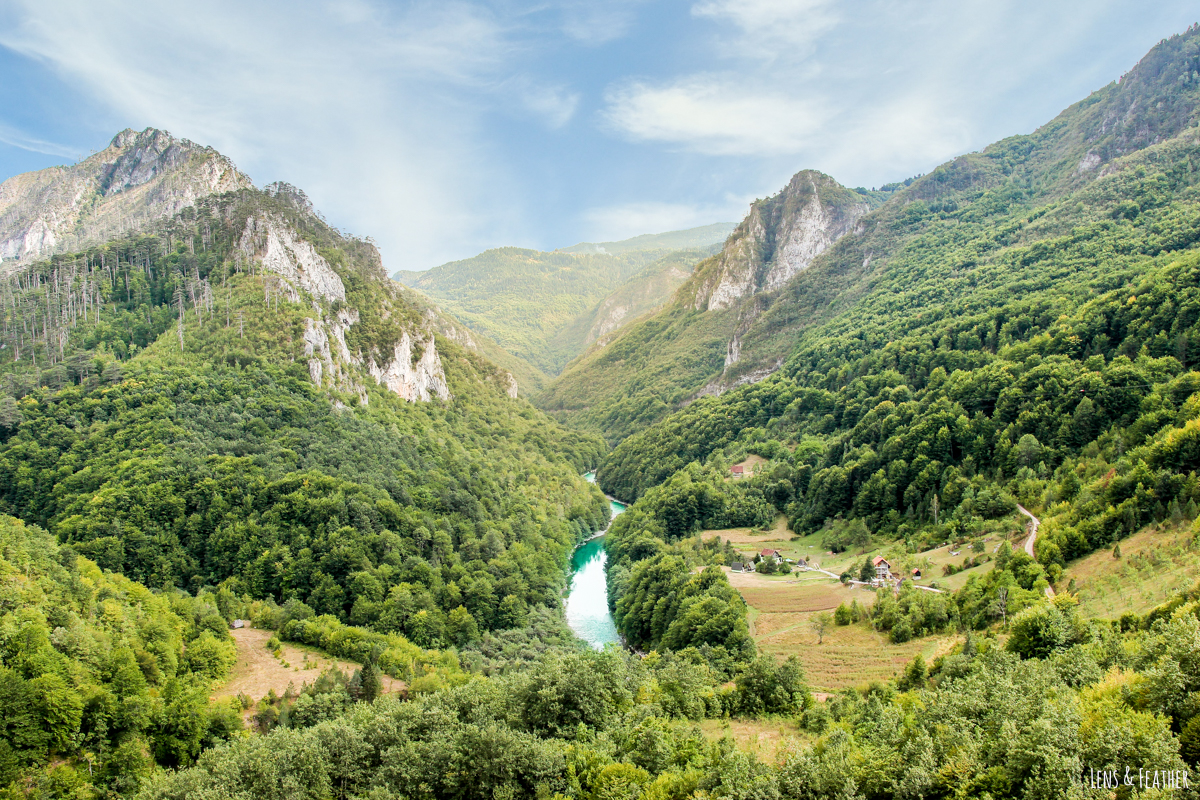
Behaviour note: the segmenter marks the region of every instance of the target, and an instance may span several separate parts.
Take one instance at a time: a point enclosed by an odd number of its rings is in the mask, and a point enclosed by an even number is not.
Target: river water
[[[606,554],[604,548],[604,536],[600,535],[583,543],[573,552],[571,563],[572,573],[566,600],[566,617],[569,625],[576,635],[596,649],[603,649],[606,644],[619,642],[619,637],[607,601],[606,574]],[[618,502],[609,500],[613,518],[625,510],[625,506]],[[583,476],[590,482],[594,482],[594,473]]]

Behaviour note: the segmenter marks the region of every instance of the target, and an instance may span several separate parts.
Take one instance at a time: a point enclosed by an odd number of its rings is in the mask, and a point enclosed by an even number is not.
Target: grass
[[[756,641],[761,651],[782,657],[796,655],[803,667],[810,686],[815,690],[831,692],[863,685],[875,680],[887,680],[898,674],[919,652],[928,661],[951,648],[958,640],[957,636],[929,637],[893,645],[886,634],[875,631],[866,623],[829,627],[820,645],[816,633],[809,624],[813,613],[774,614],[770,624],[777,626],[773,631],[768,629],[760,616]]]
[[[336,666],[348,675],[362,666],[356,662],[334,659],[318,649],[286,642],[282,643],[279,658],[266,648],[267,641],[274,635],[272,631],[250,628],[242,628],[231,631],[237,647],[237,660],[225,684],[213,692],[212,699],[249,695],[254,701],[264,697],[272,690],[282,697],[290,682],[298,691],[303,685],[313,683],[322,672]],[[404,690],[404,683],[383,674],[383,689],[384,693]]]
[[[775,718],[752,720],[709,719],[702,721],[698,726],[707,739],[714,742],[729,737],[741,751],[755,755],[761,763],[776,763],[781,752],[793,743],[803,743],[811,741],[812,737],[799,729],[794,719]]]
[[[900,672],[918,652],[928,660],[949,649],[959,640],[956,636],[929,637],[901,644],[892,644],[886,633],[877,633],[866,623],[845,626],[829,625],[821,641],[811,624],[815,614],[831,612],[843,602],[869,607],[875,602],[873,591],[844,586],[836,580],[813,573],[800,573],[787,576],[769,576],[728,572],[731,585],[738,589],[749,606],[748,620],[751,632],[760,652],[783,658],[794,655],[799,659],[811,688],[821,692],[834,692],[863,685],[875,680],[887,680]]]
[[[1143,613],[1169,599],[1181,590],[1191,588],[1200,576],[1200,549],[1187,522],[1180,525],[1151,526],[1119,542],[1122,555],[1120,559],[1114,558],[1111,549],[1100,550],[1069,564],[1057,586],[1065,589],[1073,579],[1081,611],[1085,616],[1116,618],[1127,612]]]

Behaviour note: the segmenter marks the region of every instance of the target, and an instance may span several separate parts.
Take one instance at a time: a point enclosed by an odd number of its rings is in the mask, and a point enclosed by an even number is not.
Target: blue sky
[[[282,179],[302,187],[334,225],[378,242],[388,269],[421,269],[509,243],[545,249],[742,218],[750,201],[777,191],[799,169],[820,168],[848,186],[876,186],[926,171],[951,157],[1037,126],[1129,69],[1152,45],[1200,18],[1194,2],[1107,0],[1008,2],[1001,0],[746,0],[397,3],[365,0],[165,3],[148,0],[0,0],[0,178],[77,159],[103,147],[119,129],[157,127],[224,151],[259,185]]]

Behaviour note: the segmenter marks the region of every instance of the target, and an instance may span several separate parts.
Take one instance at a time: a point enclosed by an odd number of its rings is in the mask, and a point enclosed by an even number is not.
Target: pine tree
[[[1121,550],[1119,544],[1115,544],[1112,553],[1114,559],[1119,559],[1122,557]]]
[[[361,694],[360,699],[364,702],[372,702],[380,695],[382,688],[382,684],[379,667],[373,662],[369,662],[363,666],[361,674]]]
[[[347,685],[347,691],[351,698],[357,702],[363,698],[363,678],[361,670],[356,669]]]

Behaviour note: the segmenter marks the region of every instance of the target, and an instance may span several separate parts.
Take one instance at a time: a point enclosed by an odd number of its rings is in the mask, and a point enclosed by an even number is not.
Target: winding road
[[[1031,558],[1035,558],[1034,547],[1038,529],[1040,525],[1040,520],[1018,503],[1017,508],[1020,513],[1028,517],[1030,521],[1028,524],[1029,535],[1025,543],[1024,548],[1026,552]],[[1053,598],[1055,595],[1053,588],[1048,586],[1045,590],[1045,593],[1048,598]]]

